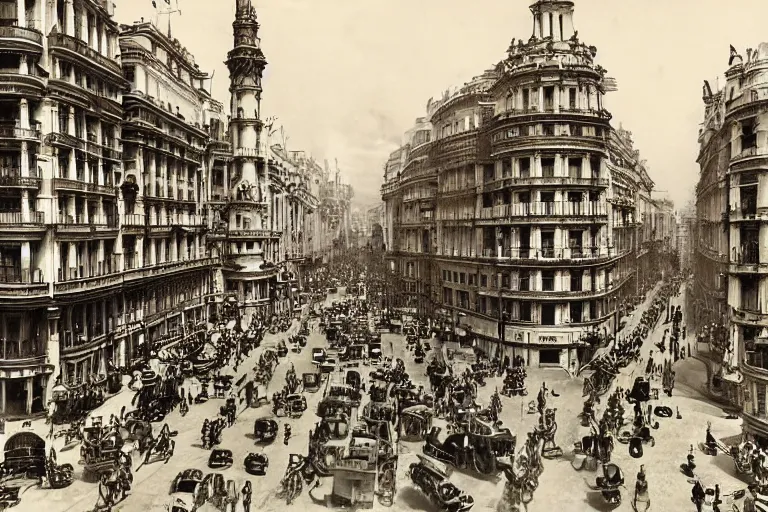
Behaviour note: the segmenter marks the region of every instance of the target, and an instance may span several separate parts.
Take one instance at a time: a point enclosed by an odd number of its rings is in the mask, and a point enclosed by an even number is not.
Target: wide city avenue
[[[768,44],[757,40],[768,7],[758,2],[737,11],[712,2],[622,5],[601,0],[529,0],[529,5],[493,0],[476,5],[458,0],[363,2],[353,7],[340,0],[182,0],[0,0],[0,510],[60,512],[138,511],[209,512],[358,509],[457,512],[647,511],[768,512],[768,225]],[[577,31],[576,10],[592,23]]]

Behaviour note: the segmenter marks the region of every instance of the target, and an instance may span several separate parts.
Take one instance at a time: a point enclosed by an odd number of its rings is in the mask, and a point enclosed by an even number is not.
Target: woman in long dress
[[[644,512],[650,509],[650,498],[648,492],[648,483],[645,476],[644,465],[640,465],[640,470],[637,475],[637,478],[635,486],[635,491],[633,503],[633,509],[637,512]]]

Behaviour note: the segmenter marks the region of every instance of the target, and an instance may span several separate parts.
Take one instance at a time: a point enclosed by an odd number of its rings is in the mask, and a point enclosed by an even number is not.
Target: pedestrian
[[[751,483],[748,487],[748,492],[744,500],[742,512],[757,512],[756,505],[756,485]]]
[[[250,508],[252,496],[252,491],[251,482],[247,479],[241,491],[242,497],[242,504],[244,512],[250,512]]]
[[[292,434],[291,427],[289,424],[285,424],[284,429],[284,446],[288,446],[291,435]]]

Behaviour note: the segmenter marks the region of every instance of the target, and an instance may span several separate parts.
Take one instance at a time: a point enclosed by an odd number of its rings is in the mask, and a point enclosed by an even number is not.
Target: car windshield
[[[182,480],[177,484],[176,489],[176,493],[194,493],[195,490],[199,482],[192,480]]]

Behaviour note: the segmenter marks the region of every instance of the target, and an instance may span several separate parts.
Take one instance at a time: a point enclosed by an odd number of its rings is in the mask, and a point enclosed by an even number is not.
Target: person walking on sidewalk
[[[246,512],[250,512],[250,509],[252,497],[252,491],[251,482],[247,479],[241,491],[243,511]]]

